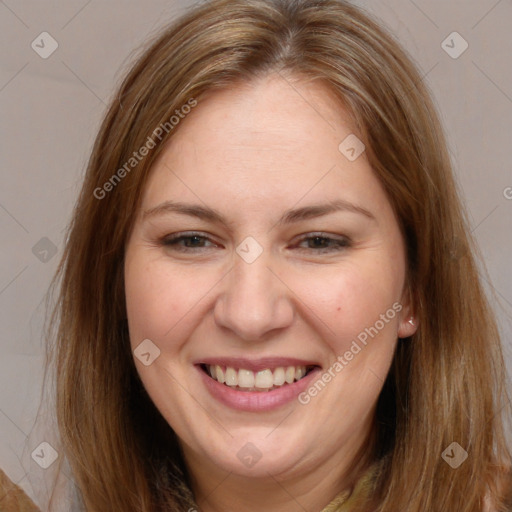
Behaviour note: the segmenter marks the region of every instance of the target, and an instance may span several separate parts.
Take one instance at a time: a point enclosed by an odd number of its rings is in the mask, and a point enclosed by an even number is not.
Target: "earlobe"
[[[407,315],[400,320],[398,331],[398,338],[406,338],[412,336],[417,330],[417,320],[414,315]]]
[[[418,318],[415,312],[414,302],[412,299],[412,293],[409,282],[404,287],[401,303],[403,307],[400,313],[397,336],[400,338],[407,338],[413,335],[417,331],[418,325]]]

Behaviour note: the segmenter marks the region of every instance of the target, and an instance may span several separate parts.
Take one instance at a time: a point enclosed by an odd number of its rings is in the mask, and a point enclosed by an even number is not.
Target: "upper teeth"
[[[237,387],[252,390],[269,390],[276,386],[282,386],[285,382],[289,384],[299,380],[304,377],[307,371],[307,366],[298,366],[278,367],[274,369],[266,369],[256,372],[245,369],[236,369],[232,367],[222,367],[218,365],[206,365],[209,373],[211,377],[219,382],[231,387]]]

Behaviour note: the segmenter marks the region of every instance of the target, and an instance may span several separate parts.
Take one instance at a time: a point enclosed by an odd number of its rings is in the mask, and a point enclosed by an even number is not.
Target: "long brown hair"
[[[479,279],[467,220],[456,189],[443,131],[428,91],[414,64],[401,48],[368,14],[342,0],[213,0],[190,11],[154,39],[132,67],[112,101],[95,142],[68,234],[64,254],[53,284],[61,290],[50,328],[47,365],[55,367],[57,419],[63,448],[87,511],[124,511],[186,510],[195,505],[176,436],[152,403],[138,377],[128,339],[123,279],[124,250],[148,175],[164,144],[180,128],[169,121],[184,105],[201,104],[201,97],[211,90],[225,88],[274,72],[324,83],[351,112],[366,145],[369,162],[385,188],[406,240],[408,263],[408,284],[419,324],[416,335],[398,343],[394,361],[378,403],[377,414],[379,457],[386,461],[375,492],[363,510],[422,512],[429,511],[482,512],[484,496],[492,497],[495,510],[504,512],[506,495],[502,477],[509,469],[511,456],[504,432],[503,412],[508,400],[505,385],[505,370],[498,330]],[[468,452],[468,459],[455,470],[441,456],[453,441]],[[130,160],[144,145],[150,149],[139,160]]]

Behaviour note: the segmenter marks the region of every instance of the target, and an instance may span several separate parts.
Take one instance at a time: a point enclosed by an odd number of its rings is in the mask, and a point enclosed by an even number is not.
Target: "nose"
[[[269,334],[288,327],[293,322],[294,310],[290,290],[277,273],[271,269],[271,259],[264,251],[253,263],[248,263],[236,254],[234,256],[234,266],[222,281],[223,285],[215,304],[214,311],[215,322],[220,327],[230,330],[238,338],[248,341],[260,341],[268,338]]]

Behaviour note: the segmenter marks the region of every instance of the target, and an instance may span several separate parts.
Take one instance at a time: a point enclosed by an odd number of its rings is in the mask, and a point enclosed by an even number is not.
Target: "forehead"
[[[350,174],[360,173],[365,159],[361,158],[354,162],[350,162],[340,154],[339,143],[355,132],[351,117],[327,86],[317,81],[306,82],[292,77],[275,74],[250,82],[239,83],[227,89],[211,92],[198,99],[198,105],[183,119],[154,166],[152,175],[171,174],[188,179],[198,188],[206,184],[210,187],[216,185],[211,181],[228,180],[233,186],[248,187],[256,194],[259,186],[294,187],[302,188],[308,183],[312,184],[336,166],[342,167],[347,179]]]
[[[183,123],[170,144],[183,143],[187,140],[194,142],[206,151],[218,147],[219,143],[235,152],[266,149],[274,152],[304,149],[319,145],[321,138],[329,145],[335,135],[335,141],[341,135],[354,132],[352,120],[350,116],[326,85],[318,81],[309,81],[279,74],[274,74],[249,82],[240,82],[225,89],[208,93],[199,99],[199,105]]]
[[[361,204],[361,199],[377,205],[386,201],[383,191],[370,166],[364,153],[354,161],[347,159],[339,149],[340,143],[355,132],[353,120],[334,95],[326,86],[318,82],[306,82],[279,75],[272,75],[253,82],[238,84],[228,89],[213,92],[198,99],[198,105],[184,118],[155,163],[145,188],[143,199],[143,209],[154,207],[158,202],[186,199],[240,214],[242,210],[253,213],[279,208],[287,209],[299,202],[308,203],[341,199]]]

